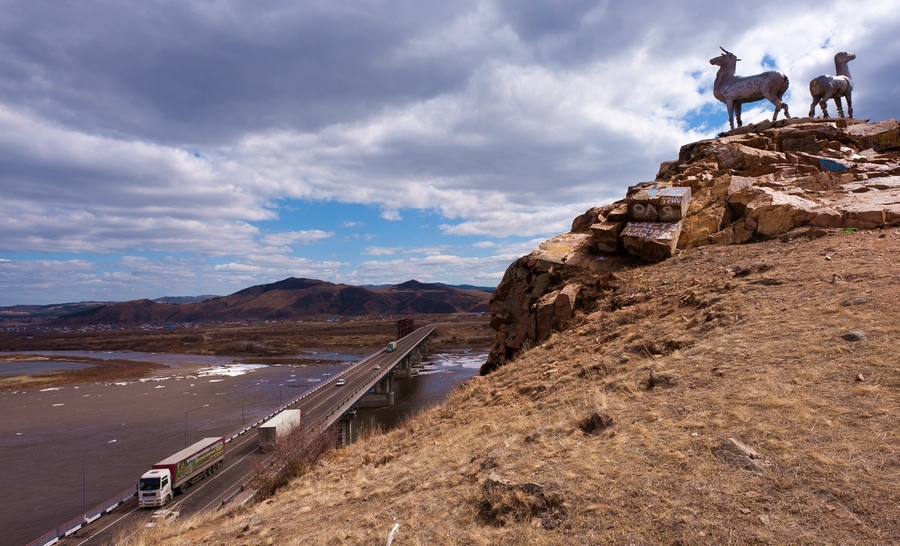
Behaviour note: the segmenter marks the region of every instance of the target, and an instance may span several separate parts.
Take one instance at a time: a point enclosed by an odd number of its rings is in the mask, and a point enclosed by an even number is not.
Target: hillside
[[[143,323],[260,320],[286,320],[310,317],[409,314],[458,313],[478,313],[487,311],[490,294],[479,290],[466,290],[414,281],[378,289],[371,289],[310,279],[289,278],[278,282],[246,288],[228,296],[217,297],[203,301],[177,305],[145,300],[108,304],[83,310],[61,318],[49,324],[57,326],[73,326],[91,324],[139,324]]]
[[[47,318],[53,318],[71,314],[108,304],[110,302],[79,302],[77,303],[69,303],[46,305],[20,305],[0,307],[0,320],[29,320],[40,321]]]
[[[621,202],[592,210],[575,220],[572,228],[511,265],[491,302],[492,325],[498,331],[490,363],[444,403],[391,431],[338,451],[272,498],[140,533],[129,544],[383,544],[398,523],[393,545],[731,544],[886,545],[900,542],[900,432],[894,422],[900,406],[900,316],[900,195],[900,135],[896,123],[790,120],[745,129],[683,148],[678,160],[663,165],[653,187],[691,188],[680,219],[641,240],[623,240],[634,202],[642,203],[649,185],[636,185]]]
[[[599,300],[603,306],[491,374],[470,381],[443,404],[394,431],[333,453],[329,461],[268,502],[212,517],[207,523],[169,529],[160,539],[165,544],[383,544],[394,523],[402,524],[394,544],[640,544],[892,544],[900,541],[900,433],[894,423],[900,403],[900,365],[895,355],[900,339],[900,229],[854,233],[839,232],[817,239],[692,249],[669,261],[622,272]],[[492,473],[507,481],[541,484],[544,497],[524,491],[495,498],[484,486]],[[724,449],[728,438],[736,438],[760,453],[757,459],[744,458]]]

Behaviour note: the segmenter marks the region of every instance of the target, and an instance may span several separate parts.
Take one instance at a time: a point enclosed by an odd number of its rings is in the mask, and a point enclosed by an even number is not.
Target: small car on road
[[[343,379],[339,379],[336,383],[336,386],[341,386],[345,385],[345,379],[341,378]]]

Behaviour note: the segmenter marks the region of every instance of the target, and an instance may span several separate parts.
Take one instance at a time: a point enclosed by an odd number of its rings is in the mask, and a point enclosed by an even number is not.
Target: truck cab
[[[138,501],[139,507],[156,506],[163,506],[171,500],[174,495],[171,473],[168,469],[151,469],[142,475],[138,484]]]

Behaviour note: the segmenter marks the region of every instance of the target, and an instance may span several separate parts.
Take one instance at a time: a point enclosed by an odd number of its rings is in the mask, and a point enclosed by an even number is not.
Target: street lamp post
[[[245,388],[241,390],[241,400],[242,422],[242,427],[245,426],[244,402],[244,392],[249,389],[260,384],[259,382],[258,382],[253,385],[246,387]]]
[[[186,411],[184,417],[184,447],[187,448],[187,417],[188,413],[204,408],[209,407],[209,404],[202,405],[203,406]]]
[[[84,450],[83,457],[83,518],[87,521],[86,511],[87,513],[86,506],[86,456],[89,451],[114,443],[118,440],[113,439],[105,443],[94,446]]]

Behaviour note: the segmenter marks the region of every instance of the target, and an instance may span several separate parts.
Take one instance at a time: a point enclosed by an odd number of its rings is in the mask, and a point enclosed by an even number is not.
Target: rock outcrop
[[[553,331],[565,329],[599,290],[608,289],[617,269],[639,267],[647,262],[664,260],[678,251],[705,245],[740,244],[813,230],[842,229],[873,229],[900,225],[900,123],[894,120],[872,123],[860,120],[797,118],[742,127],[711,139],[682,146],[677,160],[662,163],[655,180],[630,187],[624,200],[589,210],[574,220],[572,230],[542,243],[539,248],[510,265],[490,302],[491,324],[498,334],[482,373],[488,373],[524,349],[545,341]]]

